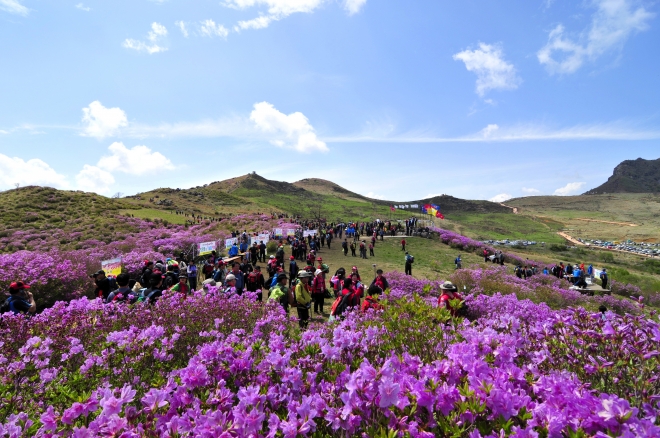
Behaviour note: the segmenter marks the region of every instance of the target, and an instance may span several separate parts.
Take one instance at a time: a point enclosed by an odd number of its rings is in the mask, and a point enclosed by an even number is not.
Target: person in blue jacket
[[[230,249],[228,253],[229,257],[234,257],[238,255],[239,251],[239,250],[238,246],[234,243]]]

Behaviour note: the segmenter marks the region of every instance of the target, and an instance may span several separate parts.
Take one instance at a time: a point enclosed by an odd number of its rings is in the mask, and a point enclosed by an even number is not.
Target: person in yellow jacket
[[[282,273],[277,275],[277,284],[270,289],[269,299],[275,301],[279,302],[283,307],[286,313],[288,314],[290,297],[289,296],[290,294],[289,289],[286,285],[287,281],[287,275]]]
[[[299,319],[299,324],[301,329],[305,329],[307,327],[309,318],[309,311],[311,307],[312,298],[311,296],[309,283],[313,273],[306,271],[301,271],[298,276],[300,281],[295,288],[295,298]]]

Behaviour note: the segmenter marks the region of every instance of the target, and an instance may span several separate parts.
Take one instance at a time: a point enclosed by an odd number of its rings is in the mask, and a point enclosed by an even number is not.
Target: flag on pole
[[[390,206],[390,210],[394,212],[396,210],[394,206]]]

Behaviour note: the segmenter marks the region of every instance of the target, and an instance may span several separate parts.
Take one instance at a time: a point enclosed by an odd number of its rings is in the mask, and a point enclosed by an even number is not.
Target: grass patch
[[[154,220],[155,219],[163,221],[167,221],[173,224],[185,224],[187,218],[182,215],[178,215],[172,212],[164,210],[152,209],[133,209],[129,210],[122,210],[119,212],[123,215],[130,215],[137,218]]]

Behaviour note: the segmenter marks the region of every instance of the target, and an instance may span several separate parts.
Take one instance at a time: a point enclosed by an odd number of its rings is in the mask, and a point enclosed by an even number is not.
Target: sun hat
[[[317,276],[323,273],[324,272],[320,269],[317,269],[314,274],[314,276]]]
[[[450,281],[445,281],[440,287],[441,290],[456,292],[458,290],[456,286]]]
[[[235,281],[236,279],[235,275],[231,274],[228,274],[225,279],[226,282],[231,281]]]
[[[290,259],[291,260],[295,260],[295,257],[294,256],[290,256],[289,260]]]
[[[312,277],[312,273],[307,271],[301,271],[298,275],[299,278],[307,278]]]
[[[268,258],[273,259],[275,259],[275,257],[276,256],[272,255]]]
[[[318,261],[323,261],[322,257],[318,257],[317,260]]]

